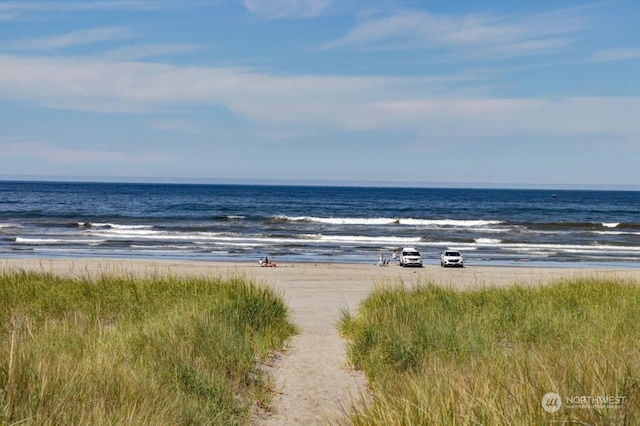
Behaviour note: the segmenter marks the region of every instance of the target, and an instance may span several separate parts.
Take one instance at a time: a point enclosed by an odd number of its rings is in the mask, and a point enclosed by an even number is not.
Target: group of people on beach
[[[392,254],[392,258],[390,259],[385,259],[384,254],[380,252],[378,265],[381,266],[386,266],[390,263],[391,259],[394,263],[394,264],[398,264],[398,256],[397,251],[394,250]]]
[[[276,267],[277,265],[275,262],[269,261],[268,257],[263,257],[265,258],[260,258],[259,262],[260,266],[265,267]]]

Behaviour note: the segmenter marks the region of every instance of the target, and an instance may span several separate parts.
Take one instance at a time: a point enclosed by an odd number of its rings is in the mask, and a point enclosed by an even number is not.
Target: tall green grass
[[[378,288],[362,304],[356,317],[344,310],[340,329],[350,341],[349,358],[356,367],[364,370],[371,384],[371,398],[350,414],[350,422],[356,425],[477,424],[485,425],[574,424],[640,424],[640,288],[636,284],[612,280],[582,279],[541,287],[488,288],[476,291],[460,292],[427,284],[408,290],[402,284]],[[559,394],[563,405],[556,413],[543,410],[541,400],[549,391]],[[613,403],[594,403],[593,399],[579,405],[574,397],[625,397]]]
[[[155,425],[230,424],[248,424],[254,404],[268,404],[270,380],[256,363],[278,348],[296,330],[288,318],[287,307],[279,296],[269,289],[240,278],[226,280],[202,278],[104,276],[97,278],[64,278],[45,273],[14,272],[0,274],[0,425],[86,425],[151,424]]]

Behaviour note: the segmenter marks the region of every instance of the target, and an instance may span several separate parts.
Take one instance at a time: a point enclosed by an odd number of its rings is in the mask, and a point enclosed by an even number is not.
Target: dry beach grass
[[[408,287],[429,282],[440,287],[462,290],[480,289],[485,287],[536,286],[549,284],[561,279],[586,278],[636,280],[640,277],[640,270],[604,270],[568,268],[489,267],[472,266],[462,269],[444,269],[434,265],[428,265],[420,269],[408,269],[391,266],[298,263],[294,264],[281,264],[276,268],[262,268],[257,264],[233,263],[87,259],[83,260],[4,260],[0,267],[4,271],[27,270],[66,276],[86,277],[113,274],[132,277],[167,276],[198,277],[244,277],[266,285],[282,295],[289,307],[292,320],[300,331],[286,343],[285,350],[271,361],[268,369],[274,376],[273,398],[267,410],[257,410],[250,422],[257,425],[320,424],[345,421],[344,414],[350,410],[352,398],[367,393],[367,382],[363,373],[350,367],[347,355],[347,343],[337,331],[343,310],[354,313],[376,286],[401,282]]]

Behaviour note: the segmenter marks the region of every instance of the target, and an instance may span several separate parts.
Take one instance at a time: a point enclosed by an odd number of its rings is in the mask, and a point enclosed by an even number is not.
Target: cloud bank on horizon
[[[187,179],[311,180],[442,183],[636,185],[640,182],[640,35],[636,23],[640,17],[640,4],[630,0],[592,2],[539,2],[519,6],[503,0],[472,6],[463,1],[258,0],[182,0],[18,1],[0,2],[0,176],[70,176]]]

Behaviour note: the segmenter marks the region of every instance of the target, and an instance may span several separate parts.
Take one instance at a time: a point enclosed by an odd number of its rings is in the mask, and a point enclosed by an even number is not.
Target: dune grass
[[[380,286],[363,303],[355,316],[344,310],[340,330],[350,341],[349,356],[352,363],[366,373],[371,385],[371,398],[350,414],[349,422],[356,425],[412,425],[417,424],[506,425],[555,424],[640,425],[640,288],[637,283],[594,279],[580,279],[538,287],[489,288],[462,292],[426,284],[409,289],[402,285]],[[548,406],[549,411],[543,409],[542,399],[549,391],[559,394],[561,406]]]
[[[295,331],[283,300],[271,290],[243,279],[157,277],[139,278],[113,275],[94,278],[66,278],[44,273],[16,271],[0,274],[0,425],[107,425],[130,424],[174,425],[211,424],[248,424],[254,405],[269,405],[271,380],[258,366],[257,362],[278,348]]]

